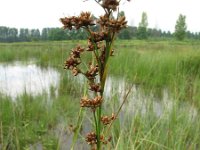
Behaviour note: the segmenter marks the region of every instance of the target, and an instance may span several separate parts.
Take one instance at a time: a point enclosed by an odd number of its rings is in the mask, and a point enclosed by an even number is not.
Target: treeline
[[[83,30],[75,31],[76,30],[67,31],[69,30],[64,30],[61,28],[43,28],[41,32],[39,29],[33,29],[23,28],[19,29],[0,26],[0,42],[20,42],[39,41],[51,41],[58,40],[56,41],[62,40],[81,39],[85,39],[87,35],[86,34]]]
[[[83,30],[64,30],[61,28],[44,28],[40,31],[39,29],[32,29],[22,28],[18,30],[17,28],[11,28],[3,26],[0,26],[0,42],[19,42],[38,41],[51,41],[70,40],[79,40],[86,39],[87,37],[87,33]],[[142,35],[143,34],[147,34],[148,38],[173,38],[174,34],[169,31],[167,32],[161,30],[148,28],[147,33],[143,33],[140,29],[139,27],[135,27],[129,26],[123,30],[119,33],[117,38],[122,39],[133,39],[138,38],[139,40]],[[198,33],[193,33],[189,31],[187,31],[187,38],[192,39],[200,39],[200,32]],[[94,31],[96,27],[94,27]]]

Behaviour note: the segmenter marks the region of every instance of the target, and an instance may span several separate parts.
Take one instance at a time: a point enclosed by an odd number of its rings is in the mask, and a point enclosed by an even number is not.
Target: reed
[[[74,16],[70,17],[61,18],[60,20],[63,24],[63,28],[66,29],[72,30],[73,28],[77,30],[83,28],[88,34],[88,41],[87,48],[85,48],[78,46],[72,50],[69,57],[65,62],[65,69],[71,70],[73,75],[76,76],[80,74],[84,76],[87,79],[89,88],[93,93],[92,98],[88,98],[87,92],[81,99],[80,103],[81,107],[85,107],[90,109],[93,114],[94,126],[94,131],[89,132],[86,137],[86,142],[91,145],[91,149],[102,150],[102,144],[106,144],[112,139],[103,133],[107,125],[111,124],[116,118],[115,113],[110,116],[103,116],[102,107],[104,99],[104,91],[106,79],[107,79],[108,63],[110,56],[112,56],[114,51],[113,46],[116,34],[122,29],[126,27],[127,21],[125,20],[125,16],[119,16],[119,7],[120,1],[114,0],[110,1],[96,0],[94,1],[106,12],[98,19],[94,19],[90,12],[83,12],[77,17]],[[82,59],[82,55],[84,51],[91,52],[93,56],[89,62],[85,63]],[[98,27],[98,31],[93,31],[92,26]],[[117,10],[117,16],[115,19],[113,13]],[[81,67],[81,63],[83,64]]]

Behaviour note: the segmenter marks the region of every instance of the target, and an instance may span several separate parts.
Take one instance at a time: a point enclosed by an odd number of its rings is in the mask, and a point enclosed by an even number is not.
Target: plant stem
[[[97,130],[98,128],[97,133],[97,150],[101,150],[101,143],[100,139],[101,133],[101,112],[102,106],[100,105],[97,112],[97,118],[98,116],[97,120],[98,118],[97,126]]]
[[[80,108],[77,122],[75,132],[73,136],[72,144],[70,150],[74,150],[74,147],[76,143],[78,136],[78,134],[80,130],[83,120],[83,110],[84,109]]]

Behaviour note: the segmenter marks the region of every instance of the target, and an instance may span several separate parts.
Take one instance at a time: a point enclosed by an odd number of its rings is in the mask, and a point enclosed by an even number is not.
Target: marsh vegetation
[[[115,122],[111,131],[112,139],[110,145],[110,149],[124,150],[125,149],[177,149],[181,150],[185,149],[199,149],[200,143],[200,117],[199,113],[200,103],[200,43],[197,41],[186,41],[182,42],[170,41],[146,41],[129,40],[125,41],[116,41],[114,57],[110,60],[111,67],[109,71],[110,75],[107,81],[107,87],[105,91],[106,99],[104,110],[105,114],[115,112],[120,105],[122,100],[130,90],[127,101]],[[77,135],[78,139],[75,149],[88,149],[84,142],[84,136],[91,128],[89,125],[91,121],[89,116],[85,115],[87,110],[81,110],[79,105],[80,97],[85,91],[86,81],[81,77],[74,78],[63,69],[63,63],[69,53],[69,51],[79,43],[86,45],[84,41],[67,41],[63,42],[36,42],[24,43],[0,44],[0,112],[0,149],[4,150],[11,149],[15,149],[19,150],[24,149],[69,149],[72,143],[72,138],[73,130],[76,124],[78,120],[81,124],[81,132]],[[19,94],[11,94],[4,88],[11,86],[15,89],[20,89]],[[22,85],[16,84],[19,79],[25,83]],[[88,59],[92,56],[88,55],[83,59]],[[20,72],[25,73],[20,77]],[[76,116],[81,116],[79,121]],[[49,85],[45,82],[47,78]]]

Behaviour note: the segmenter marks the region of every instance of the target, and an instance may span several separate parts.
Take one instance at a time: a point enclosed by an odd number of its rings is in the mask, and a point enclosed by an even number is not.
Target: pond
[[[53,87],[58,87],[60,79],[60,75],[57,71],[52,68],[46,68],[44,69],[39,67],[35,64],[30,62],[26,64],[25,64],[21,62],[15,62],[11,64],[0,64],[0,92],[11,97],[12,99],[16,99],[16,97],[21,95],[25,92],[32,95],[36,95],[43,94],[44,92],[48,95],[50,95],[50,88]]]
[[[58,71],[50,67],[46,68],[42,68],[38,66],[32,62],[25,63],[21,62],[13,62],[15,63],[4,64],[0,64],[0,93],[10,96],[14,100],[18,96],[22,95],[25,92],[29,94],[34,96],[45,93],[50,98],[50,91],[53,86],[56,96],[58,93],[58,89],[60,82],[61,75]],[[173,105],[176,101],[172,99],[167,89],[163,89],[160,97],[156,97],[151,91],[148,95],[143,93],[141,88],[133,84],[132,86],[126,80],[122,78],[108,77],[106,83],[105,92],[105,96],[108,101],[111,100],[118,99],[119,102],[122,103],[124,95],[130,90],[126,104],[123,111],[129,112],[130,114],[145,113],[151,106],[153,111],[157,116],[163,115],[162,114],[167,111],[171,111]],[[83,76],[79,76],[72,80],[72,74],[67,74],[68,78],[72,81],[81,84],[85,81]],[[189,104],[183,104],[183,108],[188,110],[192,116],[196,115],[196,111],[194,107]]]

